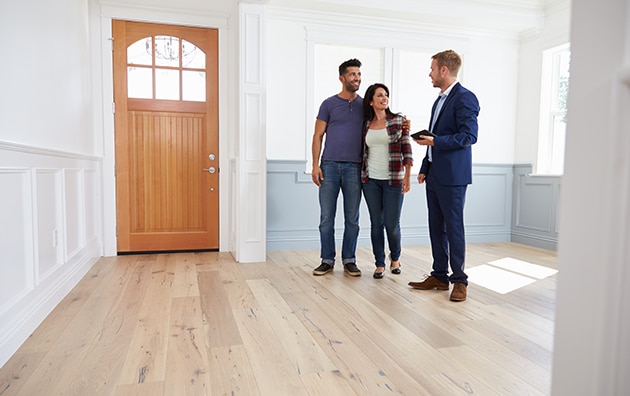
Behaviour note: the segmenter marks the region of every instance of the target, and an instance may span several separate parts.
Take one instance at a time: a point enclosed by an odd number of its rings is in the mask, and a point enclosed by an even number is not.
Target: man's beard
[[[351,83],[347,83],[346,86],[346,90],[350,92],[355,92],[359,90],[360,84],[360,83],[356,85],[356,86]]]

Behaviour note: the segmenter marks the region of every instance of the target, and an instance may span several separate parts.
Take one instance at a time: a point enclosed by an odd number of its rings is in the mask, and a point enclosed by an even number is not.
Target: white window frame
[[[543,62],[541,84],[540,119],[539,127],[538,156],[536,173],[540,174],[559,175],[563,174],[565,144],[566,138],[566,97],[568,89],[568,79],[569,72],[567,63],[570,58],[570,44],[566,43],[543,51]],[[558,106],[562,95],[564,99],[564,106]]]

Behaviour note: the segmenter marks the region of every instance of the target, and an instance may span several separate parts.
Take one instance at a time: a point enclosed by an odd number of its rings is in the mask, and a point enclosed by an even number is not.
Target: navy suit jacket
[[[429,171],[441,185],[466,185],[472,183],[472,153],[471,146],[477,141],[478,133],[478,124],[477,119],[480,108],[476,95],[457,82],[453,87],[444,102],[432,131],[436,135],[432,149],[432,162],[428,162],[428,154],[424,157],[419,173],[428,175]],[[431,121],[436,108],[437,101],[433,105],[431,113]]]

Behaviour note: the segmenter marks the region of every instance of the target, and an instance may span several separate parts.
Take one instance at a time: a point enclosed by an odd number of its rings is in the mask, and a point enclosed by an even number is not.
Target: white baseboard
[[[81,253],[74,256],[72,260],[66,263],[56,272],[21,298],[6,311],[0,315],[0,367],[4,365],[50,313],[77,284],[93,266],[100,257],[102,249],[101,245],[95,245],[84,248]]]

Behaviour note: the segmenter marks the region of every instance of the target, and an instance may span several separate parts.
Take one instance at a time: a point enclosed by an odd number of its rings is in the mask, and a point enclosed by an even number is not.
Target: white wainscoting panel
[[[0,142],[0,225],[0,366],[2,366],[102,255],[102,202],[99,196],[101,181],[101,159],[68,153]]]
[[[0,290],[0,318],[4,312],[32,288],[33,284],[32,276],[33,266],[32,243],[32,223],[30,194],[31,190],[30,173],[27,169],[0,168],[0,185],[3,191],[0,195]],[[0,319],[0,323],[4,322]]]
[[[38,282],[51,275],[54,271],[60,267],[63,262],[63,252],[62,248],[63,236],[61,227],[62,223],[61,198],[61,171],[52,169],[40,169],[35,171],[36,189],[36,208],[35,217],[37,220],[37,238],[36,242],[37,250],[37,262],[38,270],[36,273]]]
[[[81,248],[83,235],[82,222],[83,213],[82,208],[82,195],[83,191],[82,184],[82,174],[80,170],[74,169],[66,169],[64,172],[64,199],[65,203],[64,207],[65,229],[65,260],[68,260],[78,254]]]

